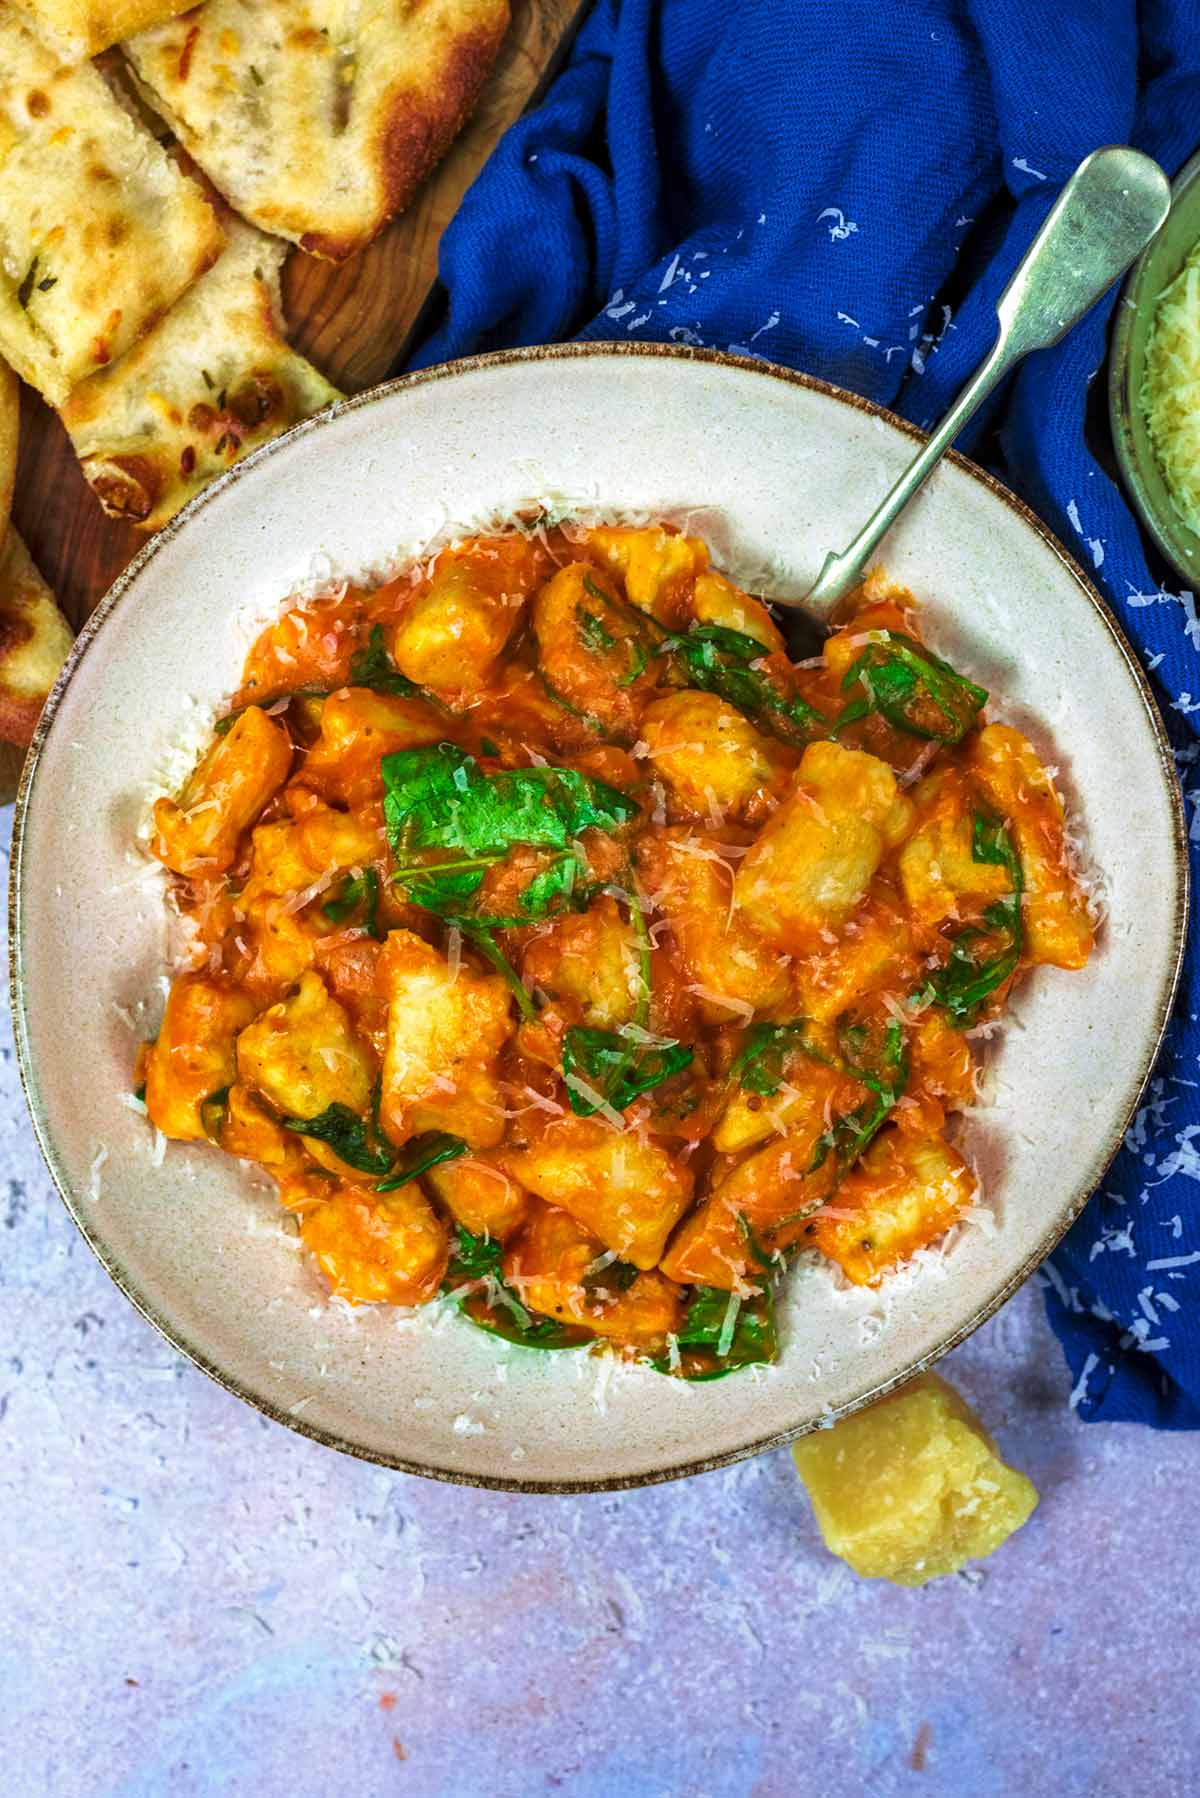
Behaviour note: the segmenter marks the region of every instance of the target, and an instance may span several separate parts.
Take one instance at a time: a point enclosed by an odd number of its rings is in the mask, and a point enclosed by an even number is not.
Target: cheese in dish
[[[945,1234],[976,1201],[976,1176],[946,1127],[976,1096],[972,1045],[1032,966],[1083,967],[1093,946],[1093,918],[1069,857],[1062,802],[1032,746],[1008,725],[985,721],[986,692],[923,645],[914,599],[875,578],[859,593],[815,664],[793,665],[767,608],[714,569],[704,542],[668,529],[544,525],[456,543],[373,591],[351,590],[291,604],[253,645],[242,684],[181,794],[156,801],[153,837],[190,950],[139,1070],[150,1120],[168,1138],[213,1144],[266,1170],[332,1291],[350,1302],[416,1306],[448,1293],[472,1322],[531,1348],[606,1343],[665,1372],[702,1379],[778,1355],[771,1294],[790,1257],[811,1251],[852,1283],[870,1286]]]

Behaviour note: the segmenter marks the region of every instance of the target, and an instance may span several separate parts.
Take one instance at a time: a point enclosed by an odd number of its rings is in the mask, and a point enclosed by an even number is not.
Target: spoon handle
[[[858,585],[878,545],[962,429],[999,382],[1030,352],[1056,344],[1133,262],[1163,223],[1171,202],[1167,178],[1152,159],[1129,147],[1109,146],[1089,154],[1067,182],[996,304],[1000,328],[991,350],[942,421],[844,552],[828,555],[815,584],[803,598],[778,603],[795,605],[819,622],[827,623],[836,605]]]

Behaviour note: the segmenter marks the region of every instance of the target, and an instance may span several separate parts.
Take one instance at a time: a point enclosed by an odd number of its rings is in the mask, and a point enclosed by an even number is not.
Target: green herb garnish
[[[338,895],[324,903],[321,908],[324,916],[336,924],[344,923],[360,910],[363,915],[363,926],[372,938],[382,941],[387,934],[378,921],[378,907],[379,893],[378,878],[373,868],[366,868],[360,876],[347,876],[343,882]]]
[[[861,692],[847,703],[834,725],[834,733],[876,711],[898,731],[947,745],[957,744],[974,724],[988,697],[988,692],[957,673],[952,666],[904,634],[881,630],[848,669],[840,685],[845,693],[858,686]]]
[[[947,964],[931,978],[926,990],[944,1007],[953,1023],[960,1028],[972,1026],[988,997],[1016,971],[1023,946],[1022,896],[1024,888],[1022,863],[1006,827],[1000,819],[982,811],[974,816],[972,854],[976,862],[1005,867],[1011,880],[1011,892],[990,904],[983,914],[983,926],[968,929],[955,938]]]

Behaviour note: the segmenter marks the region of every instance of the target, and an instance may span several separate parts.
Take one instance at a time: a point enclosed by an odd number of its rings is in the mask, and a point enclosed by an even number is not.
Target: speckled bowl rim
[[[21,902],[25,825],[36,794],[41,753],[66,688],[108,618],[135,587],[143,569],[214,497],[304,434],[318,432],[349,411],[374,405],[400,391],[457,377],[472,371],[530,362],[600,358],[667,358],[733,369],[760,379],[805,387],[876,418],[917,444],[925,439],[920,429],[872,401],[805,374],[756,359],[682,345],[599,342],[532,347],[480,355],[402,376],[344,400],[257,449],[204,490],[145,544],[85,623],[49,697],[29,750],[16,800],[9,880],[10,994],[20,1077],[38,1144],[58,1193],[85,1241],[125,1297],[172,1346],[218,1384],[266,1416],[305,1437],[375,1465],[459,1485],[534,1494],[571,1494],[642,1487],[713,1470],[782,1446],[818,1426],[813,1424],[775,1431],[734,1449],[629,1475],[576,1480],[523,1480],[460,1471],[375,1451],[306,1422],[250,1391],[188,1339],[141,1294],[132,1278],[90,1227],[82,1204],[60,1166],[31,1055],[22,981],[24,921]],[[1158,1002],[1155,1027],[1126,1113],[1057,1210],[1033,1253],[966,1321],[898,1373],[834,1409],[828,1421],[835,1421],[886,1395],[938,1361],[989,1319],[1045,1259],[1083,1208],[1121,1146],[1161,1048],[1182,969],[1189,911],[1189,871],[1185,812],[1168,739],[1149,683],[1095,586],[1036,514],[997,480],[955,451],[947,459],[997,498],[1052,551],[1089,602],[1113,640],[1142,699],[1171,796],[1176,893],[1171,963]]]
[[[1132,339],[1139,320],[1140,307],[1131,303],[1143,279],[1159,240],[1158,233],[1134,264],[1119,295],[1110,349],[1108,379],[1108,401],[1110,429],[1122,482],[1143,526],[1166,561],[1186,581],[1196,580],[1195,554],[1190,562],[1185,554],[1188,537],[1196,544],[1200,541],[1173,509],[1164,512],[1154,503],[1143,473],[1143,463],[1134,434],[1134,419],[1141,402],[1140,395],[1130,392]],[[1186,193],[1200,180],[1200,148],[1181,168],[1171,186],[1171,208],[1172,212]],[[1156,305],[1164,287],[1146,298],[1153,309]]]

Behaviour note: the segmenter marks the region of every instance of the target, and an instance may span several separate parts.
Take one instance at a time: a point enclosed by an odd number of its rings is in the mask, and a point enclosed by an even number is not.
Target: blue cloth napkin
[[[418,366],[486,349],[569,338],[658,338],[763,356],[850,387],[924,425],[940,415],[992,339],[995,298],[1070,171],[1097,145],[1130,141],[1174,172],[1200,142],[1200,0],[899,0],[883,9],[876,0],[599,0],[546,102],[509,130],[465,200],[441,247],[448,316],[413,361]],[[1194,934],[1179,1005],[1145,1102],[1103,1187],[1043,1271],[1049,1315],[1068,1358],[1079,1416],[1183,1428],[1200,1426],[1200,989]],[[1054,349],[1031,358],[961,444],[990,446],[997,473],[1030,502],[1099,581],[1157,687],[1198,840],[1200,836],[1200,626],[1193,598],[1149,566],[1130,510],[1084,438],[1090,385],[1102,365],[1111,298]]]

